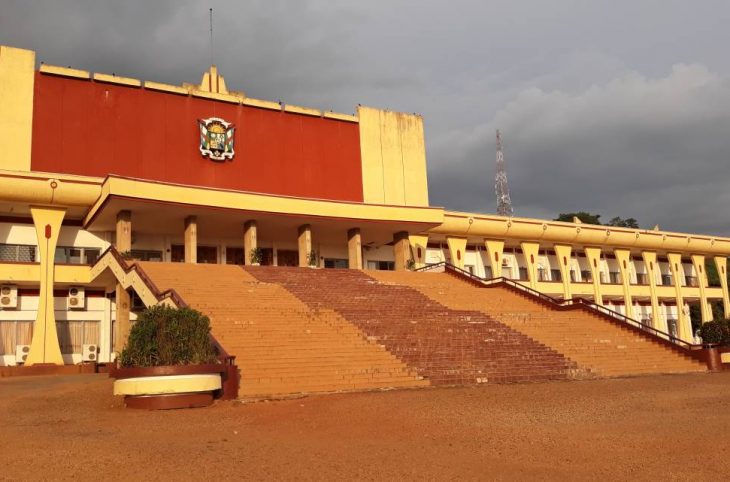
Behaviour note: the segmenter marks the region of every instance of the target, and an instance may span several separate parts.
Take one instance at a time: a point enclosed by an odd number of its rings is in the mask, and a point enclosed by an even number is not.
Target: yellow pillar
[[[406,270],[408,262],[410,258],[410,244],[408,232],[399,232],[394,234],[394,244],[393,244],[395,264],[395,270],[398,271]]]
[[[715,256],[714,260],[720,280],[723,296],[723,300],[724,314],[725,318],[730,318],[730,298],[728,290],[727,271],[727,257],[721,256]]]
[[[529,284],[532,289],[537,289],[538,276],[537,273],[537,265],[539,250],[539,243],[523,242],[520,244],[525,260],[526,265],[527,267]]]
[[[0,94],[0,146],[2,146],[2,169],[18,171],[31,171],[31,140],[33,117],[33,107],[35,68],[35,52],[6,46],[0,46]]]
[[[601,249],[594,247],[586,247],[584,250],[587,262],[591,271],[594,290],[594,301],[596,304],[603,305],[600,277],[600,267]]]
[[[467,239],[463,238],[447,236],[447,244],[452,264],[460,269],[464,269],[464,261],[466,250]]]
[[[565,245],[555,245],[554,247],[557,259],[560,269],[563,286],[563,297],[567,300],[572,299],[571,289],[570,268],[571,253],[572,249],[571,246]]]
[[[677,253],[668,253],[668,259],[675,289],[678,318],[678,337],[685,341],[691,342],[693,338],[691,327],[691,321],[684,310],[684,303],[682,285],[685,275],[682,265],[681,254]]]
[[[504,240],[488,240],[487,238],[484,242],[487,253],[488,256],[493,278],[497,278],[502,277],[502,267],[504,244]]]
[[[409,235],[409,241],[412,252],[412,259],[414,260],[416,268],[420,268],[426,266],[427,245],[429,236],[426,234],[421,234],[417,235]]]
[[[113,347],[115,351],[120,352],[127,342],[131,328],[130,317],[131,297],[121,284],[117,283],[115,290],[115,300],[116,314],[115,319],[116,343]],[[124,210],[117,213],[115,247],[120,252],[126,252],[131,250],[132,244],[132,226],[131,211]]]
[[[257,240],[257,224],[255,220],[250,220],[244,223],[244,265],[251,265],[252,263],[251,259],[252,251],[258,247]]]
[[[300,267],[305,267],[309,266],[309,258],[312,251],[312,244],[311,227],[308,223],[298,228],[298,242],[299,264]]]
[[[660,309],[658,300],[657,287],[656,281],[657,277],[656,273],[658,268],[657,261],[657,256],[655,252],[643,251],[642,253],[642,257],[649,282],[650,294],[652,310],[652,326],[661,331],[667,332],[668,330],[665,318],[660,315]]]
[[[54,293],[55,251],[63,218],[65,214],[65,209],[37,207],[30,207],[31,213],[36,230],[40,260],[40,273],[39,304],[33,330],[33,335],[26,365],[45,364],[63,365],[63,360],[58,339],[54,309]]]
[[[363,269],[362,254],[362,247],[361,232],[360,228],[353,228],[348,230],[347,237],[348,235],[348,264],[350,269]]]
[[[185,218],[184,227],[185,227],[184,234],[184,255],[186,263],[197,263],[197,220],[196,216],[189,216]]]
[[[631,293],[631,281],[630,277],[631,255],[629,250],[623,249],[615,249],[614,252],[621,276],[624,296],[625,315],[630,318],[635,318],[633,307],[633,301]]]
[[[710,307],[708,303],[706,294],[707,280],[705,269],[705,259],[703,255],[692,255],[691,258],[698,282],[698,286],[700,294],[701,319],[703,323],[713,319],[713,315]]]

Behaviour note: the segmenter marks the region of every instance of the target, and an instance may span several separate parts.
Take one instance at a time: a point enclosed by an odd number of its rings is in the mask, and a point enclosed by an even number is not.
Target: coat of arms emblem
[[[200,151],[203,156],[215,161],[231,160],[234,155],[234,136],[235,126],[222,119],[213,117],[214,118],[202,119],[198,120],[200,132]]]

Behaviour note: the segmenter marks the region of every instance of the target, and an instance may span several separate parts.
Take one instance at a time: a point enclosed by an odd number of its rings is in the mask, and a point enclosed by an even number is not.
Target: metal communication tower
[[[513,216],[513,209],[511,203],[505,167],[505,161],[503,153],[501,134],[498,129],[496,132],[496,166],[497,170],[495,178],[495,189],[497,200],[497,214],[504,216]]]

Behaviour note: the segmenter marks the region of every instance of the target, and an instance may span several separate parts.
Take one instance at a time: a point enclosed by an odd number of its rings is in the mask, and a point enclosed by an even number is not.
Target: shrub
[[[197,311],[187,308],[178,309],[161,306],[155,306],[147,309],[141,313],[131,330],[127,344],[120,356],[121,365],[125,367],[133,366],[142,367],[216,363],[216,351],[210,340],[210,323],[208,318]]]
[[[725,321],[710,321],[703,324],[700,328],[700,336],[702,337],[703,343],[708,343],[719,344],[727,341],[728,337],[727,329],[728,325]]]
[[[256,248],[252,248],[250,252],[250,262],[253,264],[258,264],[260,265],[263,261],[263,251],[261,248],[257,247]]]
[[[314,251],[310,251],[307,257],[309,266],[317,266],[317,253]]]

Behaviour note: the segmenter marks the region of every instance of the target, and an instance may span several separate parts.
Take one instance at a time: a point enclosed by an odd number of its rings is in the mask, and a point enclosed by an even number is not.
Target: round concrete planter
[[[114,387],[114,395],[124,396],[125,406],[129,408],[156,409],[168,409],[202,407],[212,404],[214,392],[222,388],[221,373],[225,372],[225,365],[207,364],[205,365],[196,365],[118,368],[111,371],[110,376],[115,378]]]

